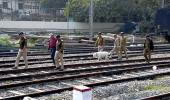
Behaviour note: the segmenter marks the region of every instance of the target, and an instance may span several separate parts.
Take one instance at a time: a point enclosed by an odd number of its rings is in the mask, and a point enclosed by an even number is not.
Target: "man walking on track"
[[[64,66],[63,61],[64,63],[63,58],[64,48],[64,44],[62,40],[60,39],[60,35],[57,35],[58,42],[56,48],[57,46],[57,50],[55,54],[55,59],[56,69],[60,69],[61,71],[64,70]],[[61,65],[59,63],[60,61]]]
[[[120,35],[120,61],[122,58],[122,53],[123,51],[126,57],[126,59],[128,59],[127,52],[126,43],[127,41],[125,37],[124,36],[124,32],[121,32]]]
[[[16,58],[15,67],[12,68],[17,69],[18,67],[21,56],[23,57],[25,64],[25,68],[28,68],[27,55],[27,41],[26,37],[25,37],[23,32],[19,33],[19,39],[20,37],[19,44],[19,50]]]
[[[51,54],[51,58],[53,62],[54,66],[55,65],[55,61],[54,58],[56,50],[56,46],[57,40],[56,36],[52,33],[50,33],[49,45],[48,49],[49,49]]]
[[[100,32],[99,31],[98,35],[95,45],[97,48],[98,46],[98,52],[101,51],[103,51],[104,40],[102,36],[102,33]]]
[[[144,44],[144,53],[145,61],[149,63],[151,60],[151,50],[155,49],[154,48],[153,42],[149,35],[146,35],[146,38]]]
[[[120,44],[120,39],[115,33],[114,38],[114,46],[112,50],[111,49],[111,54],[112,56],[115,51],[117,53],[115,54],[119,57],[117,58],[120,58],[120,52],[119,54]]]

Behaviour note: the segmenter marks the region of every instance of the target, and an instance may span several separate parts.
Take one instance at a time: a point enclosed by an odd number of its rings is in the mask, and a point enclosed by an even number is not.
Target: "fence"
[[[0,20],[3,21],[1,20],[16,21],[53,21],[62,22],[67,21],[67,17],[65,16],[64,15],[64,10],[62,9],[52,9],[54,8],[48,9],[36,8],[21,10],[17,10],[9,8],[3,9],[5,8],[1,9],[0,10]]]

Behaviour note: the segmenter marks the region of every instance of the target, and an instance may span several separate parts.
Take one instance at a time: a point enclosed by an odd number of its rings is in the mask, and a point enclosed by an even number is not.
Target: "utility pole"
[[[68,2],[68,8],[67,21],[67,34],[69,34],[69,21],[70,9],[69,11],[70,7],[70,1],[68,0],[67,4]]]
[[[12,2],[14,1],[11,0],[11,22],[13,19],[13,9]]]
[[[162,0],[161,3],[161,8],[164,8],[165,6],[165,0]]]
[[[93,0],[90,0],[90,5],[89,9],[90,8],[89,13],[89,17],[90,31],[90,35],[89,39],[92,40],[93,38]]]

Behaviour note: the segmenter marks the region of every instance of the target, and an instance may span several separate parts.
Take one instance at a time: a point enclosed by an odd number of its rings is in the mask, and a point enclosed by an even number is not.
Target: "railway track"
[[[87,48],[82,47],[80,48],[75,49],[77,48],[73,49],[75,48],[68,48],[64,50],[65,54],[71,54],[84,53],[88,53],[95,52],[98,50],[96,49],[98,48],[94,47]],[[49,55],[50,54],[46,51],[42,52],[39,52],[39,50],[35,51],[28,51],[28,55],[31,56],[45,55]],[[0,57],[11,57],[14,56],[12,57],[16,56],[17,52],[0,52]],[[140,47],[128,47],[128,48],[130,51],[141,50],[142,52],[143,48],[144,47],[138,46]],[[160,50],[169,49],[169,46],[157,46],[156,45],[155,50],[158,49]],[[113,47],[109,46],[106,46],[105,49],[106,51],[110,51]]]
[[[170,100],[170,93],[166,93],[166,94],[157,95],[149,97],[143,98],[140,100]]]
[[[153,63],[147,64],[149,63],[145,63],[143,59],[132,60],[122,61],[113,61],[97,62],[82,64],[77,64],[67,65],[65,66],[66,70],[62,71],[54,71],[52,66],[50,66],[42,68],[36,68],[22,69],[1,71],[0,73],[5,74],[15,74],[18,76],[9,76],[2,78],[0,78],[1,82],[0,89],[0,95],[1,99],[0,100],[17,100],[24,97],[25,96],[38,96],[48,94],[61,92],[67,90],[72,90],[73,85],[78,85],[82,84],[90,87],[104,85],[112,83],[116,83],[130,81],[143,79],[152,78],[163,75],[169,75],[170,73],[170,69],[167,67],[170,65],[169,60],[170,60],[169,56],[164,58],[154,58],[152,62]],[[157,65],[159,69],[159,73],[151,70],[153,65]],[[34,71],[37,72],[44,71],[41,73],[35,74]],[[33,72],[32,74],[26,72]],[[10,81],[8,80],[13,80],[13,81],[8,82]],[[123,65],[118,65],[121,64]],[[6,84],[1,84],[4,83]]]
[[[44,54],[45,58],[38,58],[28,59],[33,62],[28,64],[33,66],[26,69],[18,69],[14,70],[9,68],[14,66],[14,60],[10,60],[0,61],[0,100],[17,100],[21,99],[26,96],[39,97],[40,95],[44,95],[62,92],[68,90],[72,90],[73,85],[85,85],[91,87],[124,82],[138,80],[152,79],[158,76],[170,75],[170,68],[168,68],[170,65],[170,57],[157,58],[153,58],[150,64],[144,62],[144,59],[128,60],[117,61],[113,60],[108,61],[94,62],[83,63],[75,64],[66,64],[65,67],[66,69],[63,71],[54,70],[54,66],[50,65],[43,65],[46,63],[51,63],[50,57]],[[80,55],[66,55],[64,59],[66,62],[84,60],[90,61],[91,60],[93,61],[92,54],[82,54]],[[142,56],[142,51],[133,51],[129,53],[130,57]],[[170,50],[166,48],[162,48],[154,51],[154,53],[166,53],[170,51]],[[152,66],[156,64],[160,71],[152,72]],[[35,56],[34,53],[30,56]],[[153,100],[151,99],[145,99],[148,100]],[[24,65],[22,63],[20,66]],[[42,65],[44,66],[37,66]],[[11,57],[13,56],[8,56]]]
[[[65,62],[76,61],[74,62],[79,61],[85,61],[83,60],[88,61],[94,60],[96,59],[92,57],[92,54],[82,54],[78,55],[66,55],[64,58]],[[28,59],[29,63],[28,64],[30,65],[39,64],[43,64],[47,63],[45,64],[49,63],[48,64],[52,63],[51,58],[49,58],[49,56],[41,58],[37,57],[32,59]],[[14,64],[15,60],[3,60],[5,61],[0,61],[0,68],[9,68],[14,66]],[[133,52],[129,52],[128,55],[130,57],[142,56],[143,54],[143,52],[139,51],[135,51]],[[168,50],[162,50],[164,51],[155,50],[154,53],[156,54],[160,53],[159,54],[166,52],[165,51],[167,52],[165,53],[170,52],[169,48]],[[25,64],[24,65],[23,60],[20,61],[23,62],[18,65],[22,66],[26,65]],[[117,57],[118,56],[113,56],[112,59],[116,59]]]
[[[90,63],[79,64],[65,65],[66,71],[68,73],[72,73],[72,72],[76,73],[78,70],[78,72],[80,71],[84,72],[82,71],[87,71],[100,70],[108,68],[109,69],[113,67],[115,68],[119,67],[123,68],[126,67],[130,67],[143,65],[147,65],[147,63],[138,64],[140,63],[144,60],[140,59],[139,59],[137,60],[120,61],[119,61],[100,62]],[[17,79],[28,78],[40,76],[48,76],[49,78],[49,75],[56,75],[57,73],[61,74],[64,72],[57,72],[56,70],[52,70],[55,68],[52,66],[48,66],[46,67],[40,67],[25,69],[9,70],[4,70],[0,71],[1,75],[0,81],[8,81],[12,79]],[[164,58],[164,63],[168,63],[170,58],[168,57],[166,58]],[[153,61],[157,61],[163,58],[156,58],[154,59],[153,60]],[[89,69],[75,70],[78,68],[87,68]],[[158,64],[163,62],[156,62],[154,63],[150,63],[153,64]],[[99,64],[101,65],[99,67],[95,67]],[[134,62],[138,63],[137,65],[135,64],[133,65]],[[108,67],[100,67],[102,66],[110,66]],[[119,65],[120,63],[126,65]],[[37,69],[40,72],[38,73],[37,74]],[[111,65],[113,64],[118,64],[116,65]],[[126,64],[127,63],[129,64]]]
[[[65,53],[64,58],[71,58],[75,57],[76,58],[87,57],[91,57],[92,55],[92,53],[85,53],[77,54],[79,53],[75,54],[66,54]],[[44,56],[49,56],[47,57],[49,58],[44,60],[49,60],[50,59],[49,54],[50,53],[37,53],[39,54],[28,55],[28,58],[31,58],[29,59],[34,58],[38,58],[38,56],[42,56],[41,57],[43,56],[43,58],[48,58]],[[156,49],[158,50],[154,50],[154,52],[166,52],[170,51],[170,49]],[[128,51],[128,54],[141,53],[142,53],[142,49],[141,51]],[[4,60],[5,60],[11,57],[11,58],[14,56],[8,56],[10,57],[7,56],[2,58],[4,58]],[[5,62],[14,62],[14,59],[13,61],[9,60]],[[31,61],[35,61],[37,59],[31,59],[33,60],[29,60]],[[1,60],[0,62],[1,64]]]

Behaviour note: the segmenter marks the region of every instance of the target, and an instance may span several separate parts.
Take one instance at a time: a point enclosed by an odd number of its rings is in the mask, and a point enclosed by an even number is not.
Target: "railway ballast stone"
[[[161,94],[161,92],[157,91],[139,91],[141,92],[131,93],[126,94],[128,93],[126,93],[114,96],[111,96],[107,98],[106,98],[100,100],[133,100],[145,97],[157,95]]]
[[[151,96],[162,94],[168,92],[170,92],[170,90],[165,91],[157,90],[146,90],[145,87],[150,86],[157,86],[166,87],[170,87],[170,77],[153,80],[137,81],[123,83],[113,84],[107,86],[97,87],[93,88],[93,100],[131,100],[138,99]],[[45,96],[38,99],[39,100],[72,100],[72,91],[67,91],[60,94],[48,95],[50,96],[46,97]]]

